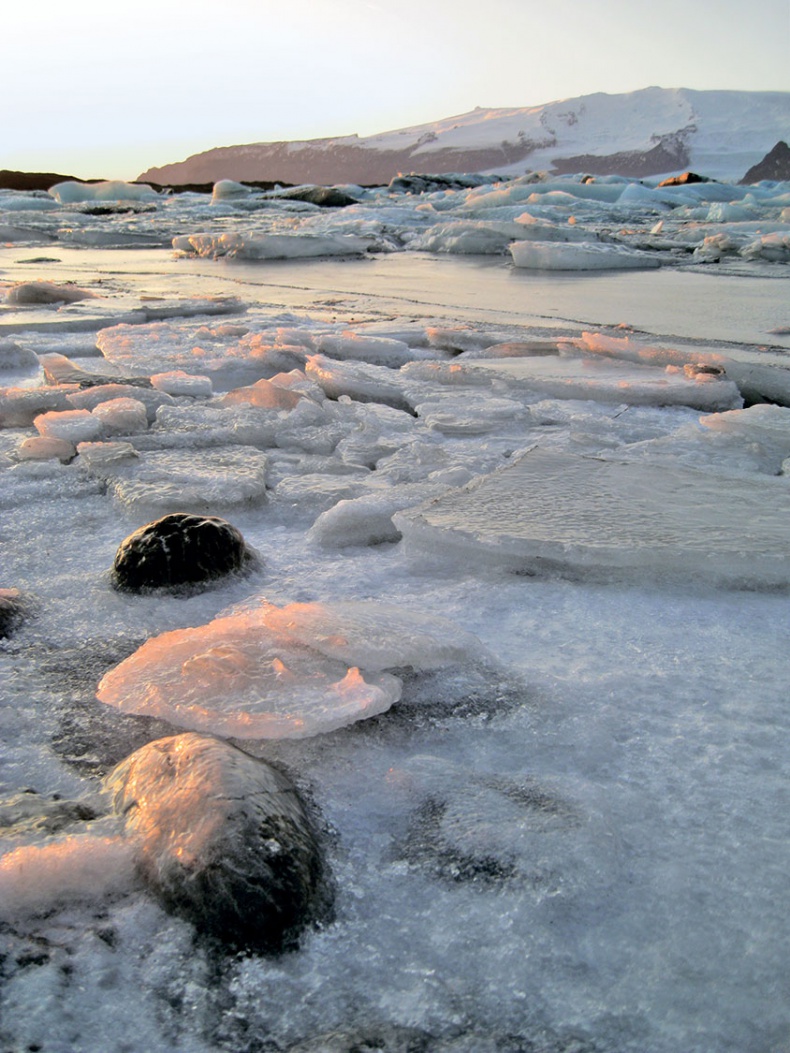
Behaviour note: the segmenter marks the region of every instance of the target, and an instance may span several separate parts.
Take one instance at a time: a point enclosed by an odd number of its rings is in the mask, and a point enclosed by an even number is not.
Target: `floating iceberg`
[[[107,181],[89,184],[73,181],[66,181],[56,184],[49,189],[49,193],[58,203],[65,204],[96,201],[156,201],[160,196],[150,186],[142,184],[133,184],[121,181]]]

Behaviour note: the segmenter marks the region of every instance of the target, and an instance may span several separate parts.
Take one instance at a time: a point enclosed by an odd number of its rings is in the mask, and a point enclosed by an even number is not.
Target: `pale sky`
[[[379,132],[431,122],[481,107],[532,106],[598,91],[617,93],[652,86],[704,89],[790,90],[790,0],[517,0],[177,0],[130,0],[38,0],[28,5],[12,0],[0,18],[0,168],[51,171],[83,177],[132,179],[149,167],[173,162],[215,146]]]

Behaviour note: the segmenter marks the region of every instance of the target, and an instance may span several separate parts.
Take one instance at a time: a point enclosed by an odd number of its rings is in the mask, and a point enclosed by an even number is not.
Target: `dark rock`
[[[762,160],[750,168],[740,181],[741,185],[759,182],[764,180],[771,181],[783,181],[790,180],[790,146],[785,142],[780,140]]]
[[[664,135],[655,146],[645,151],[623,151],[607,155],[585,154],[566,157],[555,157],[552,163],[552,174],[557,175],[578,173],[582,172],[595,175],[617,174],[632,178],[640,178],[676,169],[688,163],[689,157],[683,132]]]
[[[294,947],[306,925],[328,918],[330,907],[329,883],[314,827],[294,785],[279,770],[220,739],[198,733],[187,733],[151,742],[120,763],[107,777],[106,786],[112,792],[115,811],[125,817],[126,834],[136,842],[138,871],[168,910],[192,922],[199,931],[232,948],[274,952]]]
[[[105,181],[100,179],[81,180],[74,176],[52,173],[25,172],[14,170],[0,170],[0,188],[19,191],[46,191],[57,183],[66,181],[90,183],[95,183]]]
[[[490,185],[500,181],[503,177],[495,175],[487,175],[476,173],[422,174],[412,173],[407,175],[401,174],[391,180],[388,187],[390,191],[399,193],[418,194],[447,190],[469,189],[483,185]]]
[[[40,356],[40,360],[46,383],[55,386],[70,384],[75,384],[82,388],[101,386],[113,383],[151,389],[152,385],[149,377],[122,377],[86,371],[66,357],[57,353],[48,353]]]
[[[240,531],[222,518],[186,513],[172,513],[142,527],[126,538],[119,546],[112,569],[112,584],[121,591],[142,592],[160,589],[193,592],[226,575],[250,569],[257,560],[255,553],[248,548]]]
[[[336,187],[318,186],[298,187],[276,195],[278,199],[296,200],[311,203],[323,207],[331,208],[344,207],[359,203],[357,199]]]
[[[19,589],[13,588],[0,588],[0,639],[10,637],[23,621],[28,612],[28,605]]]
[[[709,177],[702,176],[691,171],[685,171],[682,174],[665,179],[658,183],[658,187],[662,187],[679,186],[691,184],[710,182]]]

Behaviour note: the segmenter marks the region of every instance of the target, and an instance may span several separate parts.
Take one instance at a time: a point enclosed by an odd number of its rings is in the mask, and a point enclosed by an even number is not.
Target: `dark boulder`
[[[314,827],[294,785],[278,770],[222,740],[204,734],[187,733],[151,742],[117,765],[105,780],[116,812],[125,818],[125,833],[134,843],[139,873],[168,910],[192,922],[200,932],[217,939],[230,948],[275,952],[293,947],[306,925],[328,918],[331,900],[326,871]]]
[[[0,639],[9,637],[20,625],[28,612],[28,606],[20,590],[13,588],[0,588]]]
[[[112,570],[112,584],[121,591],[142,592],[161,589],[193,593],[227,575],[251,569],[257,562],[256,554],[248,548],[240,531],[222,518],[185,513],[172,513],[142,527],[122,541],[117,551]]]
[[[358,199],[350,195],[340,188],[332,186],[304,186],[288,190],[277,194],[278,199],[294,200],[311,203],[321,207],[330,208],[344,207],[358,203]]]
[[[711,182],[710,178],[698,174],[691,171],[686,171],[681,174],[667,178],[658,183],[658,187],[682,186],[684,185]]]
[[[740,181],[741,186],[762,181],[783,181],[790,180],[790,146],[785,142],[780,140],[762,160],[750,168]]]
[[[417,173],[399,174],[390,181],[388,188],[392,193],[420,194],[440,191],[470,189],[483,185],[488,185],[501,181],[503,177],[496,175],[488,175],[477,173],[459,173],[442,174],[421,174]]]

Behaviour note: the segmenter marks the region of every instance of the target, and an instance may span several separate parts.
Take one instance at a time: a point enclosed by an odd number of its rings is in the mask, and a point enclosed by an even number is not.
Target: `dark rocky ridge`
[[[762,160],[747,171],[743,178],[739,181],[740,185],[750,184],[764,180],[779,181],[790,180],[790,146],[785,142],[780,140],[765,156]]]
[[[105,181],[99,178],[81,179],[74,176],[54,173],[26,172],[11,170],[0,170],[0,189],[23,191],[46,190],[60,182],[71,181],[82,183],[95,183]]]

